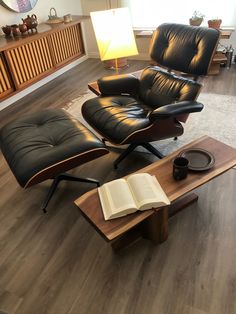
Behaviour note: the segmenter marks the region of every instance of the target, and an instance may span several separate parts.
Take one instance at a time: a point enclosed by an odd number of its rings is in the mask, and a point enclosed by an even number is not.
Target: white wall
[[[92,25],[91,20],[88,20],[84,22],[85,39],[86,37],[87,50],[89,57],[99,58],[99,54],[93,29]],[[90,12],[104,10],[109,9],[109,4],[107,0],[81,0],[81,4],[83,13],[85,15],[90,15]]]
[[[62,16],[66,14],[71,13],[76,15],[80,15],[82,12],[81,5],[81,1],[79,0],[38,0],[37,4],[36,5],[33,10],[26,13],[17,13],[9,10],[0,5],[0,26],[7,25],[5,24],[10,25],[15,23],[18,24],[21,22],[21,18],[25,18],[28,14],[34,14],[38,17],[39,23],[45,22],[48,18],[49,11],[51,7],[55,7],[58,16]]]

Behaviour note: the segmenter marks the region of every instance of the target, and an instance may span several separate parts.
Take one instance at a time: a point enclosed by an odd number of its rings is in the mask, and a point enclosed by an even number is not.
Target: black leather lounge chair
[[[122,160],[140,144],[161,159],[162,154],[153,147],[150,142],[179,136],[183,134],[184,130],[181,122],[185,122],[189,113],[199,112],[203,109],[203,105],[196,101],[202,85],[197,80],[199,76],[206,75],[219,39],[219,31],[215,29],[175,24],[162,24],[155,31],[152,38],[150,48],[150,56],[159,66],[150,66],[143,70],[140,79],[132,75],[122,75],[106,77],[97,80],[101,96],[87,101],[83,104],[82,111],[83,116],[90,125],[108,141],[116,145],[129,144],[128,148],[122,153],[114,163],[115,169],[118,163]],[[192,78],[181,76],[182,73],[189,74]],[[181,74],[176,75],[176,71]]]
[[[86,182],[99,185],[99,181],[89,178],[79,178],[71,175],[64,172],[90,161],[103,155],[108,152],[103,143],[91,132],[76,119],[62,109],[49,109],[24,116],[4,126],[0,131],[0,139],[1,149],[3,154],[19,184],[25,189],[48,179],[53,179],[53,182],[46,198],[41,207],[45,213],[47,205],[60,181],[64,180]]]

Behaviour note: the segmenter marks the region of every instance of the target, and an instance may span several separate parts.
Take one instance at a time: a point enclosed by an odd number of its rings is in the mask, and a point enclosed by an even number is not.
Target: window
[[[153,0],[121,0],[122,5],[130,8],[134,28],[156,28],[160,24],[164,22],[173,22],[187,24],[189,23],[189,19],[192,15],[195,10],[200,12],[205,15],[203,25],[207,25],[207,20],[214,18],[222,18],[222,26],[231,26],[231,27],[236,25],[236,0],[216,0],[212,1],[200,0],[196,1],[186,0],[178,0],[180,1],[172,0],[163,1]]]

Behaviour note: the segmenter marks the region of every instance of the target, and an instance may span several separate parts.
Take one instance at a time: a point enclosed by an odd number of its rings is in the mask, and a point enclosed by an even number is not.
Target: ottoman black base
[[[66,173],[62,173],[55,177],[53,181],[46,197],[43,203],[42,204],[41,208],[45,214],[47,212],[46,209],[46,208],[56,189],[59,183],[64,180],[67,181],[83,182],[95,184],[98,186],[100,185],[98,181],[94,179],[90,178],[82,178],[74,176],[71,175]]]

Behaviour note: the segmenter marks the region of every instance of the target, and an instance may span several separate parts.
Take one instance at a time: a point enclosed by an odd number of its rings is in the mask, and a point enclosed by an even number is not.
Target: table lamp
[[[117,59],[126,57],[139,54],[138,53],[129,12],[128,8],[119,8],[115,9],[93,12],[90,13],[95,34],[100,55],[100,59],[103,61],[115,59],[115,68],[118,73],[118,63]]]

